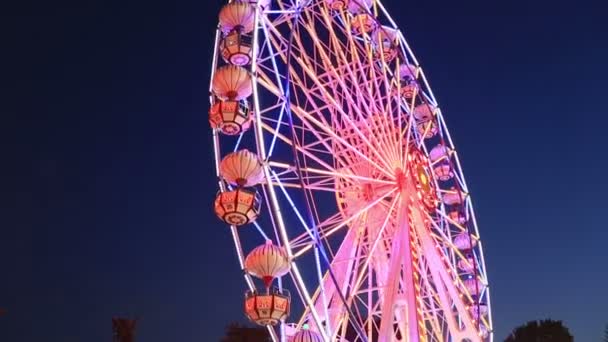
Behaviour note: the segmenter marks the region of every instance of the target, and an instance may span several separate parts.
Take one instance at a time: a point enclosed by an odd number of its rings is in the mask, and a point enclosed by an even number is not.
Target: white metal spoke
[[[394,188],[379,197],[375,200],[371,202],[351,215],[343,219],[339,224],[330,226],[323,227],[323,229],[321,229],[320,236],[325,239],[331,236],[342,228],[347,226],[350,223],[359,218],[371,208],[376,205],[387,197],[395,193],[398,189]],[[293,256],[297,256],[301,255],[307,251],[313,246],[312,242],[303,244],[305,245],[298,250]]]

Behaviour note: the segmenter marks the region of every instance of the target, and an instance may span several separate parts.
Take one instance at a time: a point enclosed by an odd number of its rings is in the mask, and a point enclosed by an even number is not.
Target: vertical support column
[[[413,262],[410,238],[411,240],[411,230],[408,213],[409,199],[407,196],[407,191],[400,192],[400,204],[398,210],[398,217],[397,224],[391,250],[391,264],[383,297],[382,312],[382,319],[380,330],[379,342],[392,342],[394,334],[393,329],[393,320],[395,316],[394,309],[394,303],[401,282],[405,288],[405,294],[407,302],[407,307],[406,316],[407,320],[408,342],[420,342],[418,327],[417,298],[414,281]],[[401,276],[401,269],[405,273]]]
[[[407,305],[408,342],[418,342],[420,339],[418,325],[418,299],[416,295],[416,286],[414,283],[415,279],[411,240],[412,228],[409,223],[409,199],[402,195],[401,210],[399,213],[401,216],[399,223],[402,226],[405,243],[404,258],[404,274],[406,291]]]

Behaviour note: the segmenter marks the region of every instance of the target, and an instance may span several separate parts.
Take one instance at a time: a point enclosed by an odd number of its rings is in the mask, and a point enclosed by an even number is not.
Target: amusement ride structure
[[[255,323],[266,326],[274,341],[410,341],[493,341],[489,290],[481,243],[471,200],[456,152],[435,97],[411,49],[380,0],[261,0],[227,2],[220,11],[211,72],[209,121],[212,127],[216,170],[219,188],[213,207],[218,217],[229,227],[248,291],[244,299],[245,315]]]

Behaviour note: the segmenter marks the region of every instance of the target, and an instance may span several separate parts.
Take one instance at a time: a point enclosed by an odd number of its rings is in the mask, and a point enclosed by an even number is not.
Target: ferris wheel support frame
[[[463,253],[475,253],[472,259],[475,281],[474,289],[477,293],[477,302],[471,299],[469,286],[464,293],[468,300],[467,305],[473,302],[479,312],[481,303],[479,298],[484,297],[488,312],[490,312],[490,298],[483,249],[472,204],[463,175],[458,154],[455,150],[440,109],[437,108],[435,123],[440,134],[441,142],[450,149],[449,163],[454,163],[455,182],[461,203],[459,209],[470,221],[463,224],[451,216],[453,207],[446,208],[443,202],[437,210],[439,218],[431,217],[430,213],[416,210],[410,212],[411,206],[408,198],[410,194],[396,193],[397,199],[391,200],[388,215],[380,228],[378,236],[372,239],[368,237],[366,255],[350,257],[357,266],[347,266],[347,272],[355,272],[351,280],[342,280],[350,277],[350,273],[336,281],[331,275],[335,259],[330,262],[326,260],[330,269],[324,275],[321,267],[322,245],[332,235],[348,226],[349,231],[358,229],[360,215],[365,214],[396,190],[387,191],[363,208],[358,209],[353,206],[349,215],[344,216],[340,224],[333,224],[334,217],[313,220],[308,224],[301,214],[303,208],[297,208],[287,190],[289,188],[298,188],[305,193],[306,205],[310,204],[306,193],[316,191],[332,191],[321,181],[311,184],[309,172],[337,179],[342,177],[375,183],[382,183],[382,179],[367,178],[356,172],[338,169],[337,166],[323,165],[322,160],[317,158],[313,146],[317,144],[323,149],[331,150],[334,144],[367,162],[387,177],[392,177],[393,162],[387,162],[389,157],[398,157],[400,165],[405,165],[403,158],[409,155],[409,141],[414,133],[418,148],[429,154],[423,137],[418,137],[421,133],[417,129],[411,113],[415,102],[408,104],[400,100],[396,106],[399,111],[399,127],[401,127],[402,114],[408,117],[405,128],[398,132],[398,147],[393,146],[395,151],[381,152],[381,158],[373,158],[366,153],[360,152],[362,147],[374,150],[374,146],[394,143],[394,131],[385,131],[383,127],[379,134],[389,135],[370,138],[354,120],[354,116],[364,117],[378,111],[386,120],[390,114],[383,111],[385,104],[391,112],[392,101],[382,98],[380,82],[389,89],[389,77],[396,75],[388,70],[387,63],[382,57],[381,75],[375,71],[374,78],[367,83],[357,86],[359,90],[366,90],[370,93],[357,101],[347,96],[345,108],[335,100],[341,95],[335,90],[326,89],[335,81],[335,86],[345,90],[350,87],[346,82],[352,82],[368,63],[375,63],[369,49],[364,60],[355,60],[358,66],[345,65],[339,72],[344,72],[344,79],[327,74],[319,73],[318,67],[323,63],[327,71],[337,72],[335,65],[327,65],[329,59],[334,58],[327,55],[321,38],[317,33],[310,16],[317,15],[302,8],[312,1],[291,0],[295,5],[281,6],[281,10],[268,10],[255,5],[251,59],[252,104],[254,121],[253,126],[254,139],[263,174],[264,181],[261,185],[276,239],[286,252],[291,266],[289,273],[305,307],[300,323],[312,319],[323,341],[333,341],[337,334],[343,337],[348,325],[349,316],[333,317],[329,310],[342,307],[348,309],[360,296],[356,293],[373,267],[386,284],[380,299],[372,299],[379,302],[372,307],[371,293],[384,285],[372,284],[371,276],[367,278],[368,304],[367,309],[370,316],[375,312],[381,313],[382,317],[396,317],[401,336],[408,336],[411,342],[418,341],[421,335],[417,307],[422,295],[416,293],[413,273],[416,272],[412,259],[412,253],[424,253],[426,266],[429,273],[420,276],[420,282],[426,282],[427,287],[432,282],[437,288],[425,294],[441,297],[436,303],[431,299],[426,305],[424,317],[420,312],[421,324],[436,324],[433,329],[445,331],[445,327],[437,326],[448,324],[451,338],[469,338],[477,342],[476,335],[480,325],[470,318],[468,313],[470,308],[457,298],[462,298],[462,289],[456,289],[458,284],[462,285],[462,278],[453,278],[459,277],[457,261],[467,261]],[[291,24],[291,16],[299,16],[302,12],[309,19],[296,24],[312,38],[312,43],[321,59],[310,64],[309,55],[296,56],[287,51],[287,75],[282,76],[289,82],[291,74],[291,57],[303,73],[302,79],[294,72],[294,82],[300,86],[310,81],[316,96],[323,94],[328,103],[319,105],[306,92],[300,95],[309,99],[312,113],[300,106],[299,99],[293,108],[290,99],[290,83],[284,89],[277,63],[278,57],[285,58],[285,51],[281,49],[282,40],[273,41],[272,34],[281,35],[278,27],[274,27],[265,14],[282,15],[281,22],[287,26],[293,35],[296,23]],[[425,87],[426,93],[420,92],[419,96],[437,107],[437,102],[425,76],[407,42],[380,1],[372,1],[372,10],[376,15],[381,11],[397,32],[398,47],[404,52],[405,62],[410,59],[416,67],[416,81],[420,80]],[[319,140],[312,145],[300,145],[294,138],[295,132],[291,133],[291,139],[279,132],[285,114],[291,119],[292,111],[302,123],[298,129],[303,132],[312,133]],[[308,259],[299,259],[312,248],[319,288],[311,295],[298,265]],[[348,134],[357,135],[359,145],[352,144],[343,137],[344,132],[338,134],[331,128],[334,122],[328,122],[320,113],[331,107],[343,121]],[[283,164],[270,160],[277,142],[292,146],[296,165]],[[275,106],[280,109],[278,120],[269,120],[269,106],[262,115],[259,86],[279,100]],[[260,38],[262,34],[266,35],[264,42],[271,51],[276,44],[277,53],[271,56],[261,55],[265,64],[272,60],[276,77],[275,84],[267,76],[268,66],[262,65],[258,70],[258,59],[260,55]],[[305,231],[300,235],[296,235],[292,226],[288,232],[283,216],[287,214],[281,204],[282,199],[288,202],[287,210],[293,210]],[[469,244],[477,243],[475,250],[461,251],[452,242],[454,226],[469,234]],[[244,258],[240,234],[234,225],[230,229],[240,266],[244,270]],[[397,215],[396,233],[392,231],[386,234],[395,234],[390,248],[384,244],[392,239],[382,237],[395,207]],[[394,332],[388,320],[383,319],[378,329],[381,341],[389,341]],[[217,177],[221,178],[219,166],[221,159],[219,132],[214,130],[213,138]],[[392,305],[396,298],[396,292],[405,289],[407,305],[398,312]],[[275,329],[267,327],[274,342],[284,341],[286,337],[285,322],[281,321],[279,337]],[[212,67],[212,78],[217,67],[218,51],[222,32],[217,28],[215,38],[215,46]],[[324,170],[304,165],[301,169],[298,164],[299,153],[305,158],[318,162]],[[336,293],[342,295],[343,289],[349,288],[349,301],[337,305],[334,297],[331,305],[329,302]],[[374,252],[381,246],[388,262],[378,267],[378,261],[373,261]],[[290,171],[295,166],[301,184],[283,180]],[[492,342],[492,315],[478,316],[489,327],[489,341]],[[333,30],[328,13],[328,7],[323,5],[320,10],[325,12],[323,18],[326,22],[329,30]],[[351,29],[351,23],[345,18],[345,10],[335,17],[343,20],[348,33]],[[370,341],[374,329],[372,320],[364,321],[367,326],[367,336]],[[300,50],[305,46],[300,40],[299,32],[295,38],[289,38],[288,50],[292,47],[292,39],[296,40]],[[245,272],[244,278],[250,290],[254,290],[255,286],[250,275]],[[439,187],[437,178],[432,176],[432,180],[441,196],[450,191]],[[352,34],[346,36],[346,44],[354,49],[355,42]],[[415,235],[419,250],[412,250],[414,242],[410,241],[409,232]],[[227,190],[226,183],[219,178],[218,185],[222,193]],[[272,135],[271,143],[269,149],[264,135],[268,133]],[[264,238],[269,239],[259,224],[255,223],[257,228]],[[366,130],[379,130],[378,125],[374,122]],[[436,231],[428,231],[424,228],[428,221]],[[447,241],[440,252],[437,241]],[[333,156],[337,159],[353,157],[345,154]],[[242,132],[234,148],[235,152],[241,143]],[[343,52],[338,49],[337,53],[343,55],[336,58],[347,60]],[[443,340],[444,336],[436,335],[431,340]],[[437,318],[436,310],[442,312],[445,317]],[[405,260],[388,256],[405,255]],[[307,175],[307,181],[303,181],[302,169]],[[416,223],[410,222],[412,216],[417,216]],[[277,187],[284,197],[279,200]],[[375,101],[389,101],[381,106]],[[356,239],[351,243],[358,244],[364,243]],[[331,39],[337,39],[336,34],[332,32]],[[399,81],[396,89],[401,94]],[[450,265],[447,266],[445,257],[448,257]],[[354,320],[353,323],[357,329],[358,321]],[[394,124],[390,124],[389,128],[395,130]],[[316,225],[323,225],[323,230],[319,229]],[[279,289],[283,286],[279,277]],[[436,305],[440,306],[436,309],[428,309]],[[406,316],[405,323],[399,317]],[[402,142],[406,134],[406,143]],[[428,317],[434,315],[434,321]],[[464,331],[460,332],[460,327],[464,327]],[[384,47],[380,45],[381,54]],[[213,94],[209,100],[214,101]],[[478,274],[478,267],[482,273]],[[352,51],[346,53],[356,54]]]

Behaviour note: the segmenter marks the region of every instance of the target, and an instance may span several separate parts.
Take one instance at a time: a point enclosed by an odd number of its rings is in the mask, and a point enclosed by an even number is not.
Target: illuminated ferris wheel
[[[245,314],[254,322],[267,326],[274,341],[492,341],[492,326],[489,291],[481,243],[471,202],[458,157],[437,102],[420,67],[405,38],[379,0],[264,0],[256,1],[230,1],[220,11],[212,67],[209,120],[212,128],[219,189],[213,210],[230,228],[239,262],[248,288],[244,301]]]

